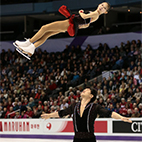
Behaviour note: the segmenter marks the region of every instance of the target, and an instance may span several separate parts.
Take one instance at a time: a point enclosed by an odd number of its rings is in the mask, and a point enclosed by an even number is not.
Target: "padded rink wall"
[[[40,119],[1,119],[0,122],[0,138],[30,138],[49,139],[73,139],[74,134],[73,125],[72,119],[50,119],[46,120]],[[142,142],[142,118],[132,119],[130,120],[134,121],[132,123],[128,123],[116,120],[110,118],[108,119],[98,119],[95,121],[94,128],[95,133],[97,140],[116,140],[131,141],[129,140],[136,141],[140,141]]]
[[[40,47],[42,50],[42,51],[46,50],[50,53],[51,52],[58,52],[56,51],[62,52],[65,48],[66,45],[70,45],[70,46],[74,45],[75,46],[80,45],[83,50],[86,49],[87,45],[89,44],[91,45],[93,49],[97,49],[99,45],[99,43],[103,43],[102,44],[106,43],[108,44],[110,48],[114,48],[117,45],[119,48],[122,41],[125,45],[129,39],[130,43],[132,40],[136,40],[140,39],[141,41],[142,37],[142,32],[129,32],[131,33],[109,34],[103,35],[85,36],[80,36],[65,38],[53,39],[49,39]],[[15,50],[15,47],[13,45],[13,41],[4,41],[0,42],[0,54],[3,48],[6,52],[9,49],[13,51]],[[19,39],[14,39],[17,40]],[[28,36],[27,38],[29,38]]]

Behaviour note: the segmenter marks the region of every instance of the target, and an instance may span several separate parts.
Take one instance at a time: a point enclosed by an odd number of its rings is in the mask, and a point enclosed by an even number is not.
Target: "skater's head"
[[[89,102],[94,102],[96,98],[97,92],[96,90],[88,87],[89,88],[84,89],[81,94],[81,98],[83,99],[87,99],[85,100],[89,99],[91,101]]]
[[[111,6],[110,5],[108,2],[104,2],[100,4],[99,4],[97,9],[98,13],[102,14],[106,14],[109,10]]]

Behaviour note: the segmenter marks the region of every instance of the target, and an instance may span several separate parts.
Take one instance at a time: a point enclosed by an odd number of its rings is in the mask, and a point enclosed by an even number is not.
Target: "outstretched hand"
[[[79,10],[79,13],[84,13],[84,10],[80,9],[82,10]]]
[[[41,115],[41,118],[47,120],[45,119],[49,119],[50,118],[50,114],[47,114],[45,113]]]
[[[132,123],[132,122],[129,118],[125,117],[122,117],[121,119],[122,121]]]

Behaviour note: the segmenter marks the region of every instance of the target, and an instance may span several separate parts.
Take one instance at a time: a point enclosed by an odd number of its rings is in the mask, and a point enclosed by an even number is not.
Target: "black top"
[[[92,18],[84,19],[79,15],[75,15],[75,17],[73,19],[74,26],[75,34],[76,35],[78,31],[79,27],[79,25],[86,24],[90,23],[91,19]]]
[[[83,139],[86,138],[90,138],[94,137],[94,120],[96,119],[97,115],[98,114],[102,116],[102,115],[106,117],[110,117],[112,112],[108,110],[97,104],[96,104],[89,102],[86,106],[84,111],[82,115],[82,117],[80,117],[80,105],[81,103],[80,102],[72,104],[70,107],[69,107],[64,110],[60,110],[58,113],[60,117],[61,117],[71,114],[69,115],[73,114],[73,122],[75,134],[75,138]]]
[[[87,24],[90,23],[91,19],[91,18],[84,19],[79,15],[75,15],[75,19],[76,21],[79,25],[83,24]]]

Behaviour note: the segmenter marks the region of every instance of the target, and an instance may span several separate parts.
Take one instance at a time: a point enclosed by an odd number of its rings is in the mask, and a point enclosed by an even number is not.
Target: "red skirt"
[[[67,31],[70,36],[74,36],[77,32],[77,29],[75,25],[76,25],[74,20],[75,16],[75,14],[71,14],[71,13],[67,8],[65,5],[62,5],[59,9],[58,11],[67,18],[69,18],[69,26],[67,30]]]

